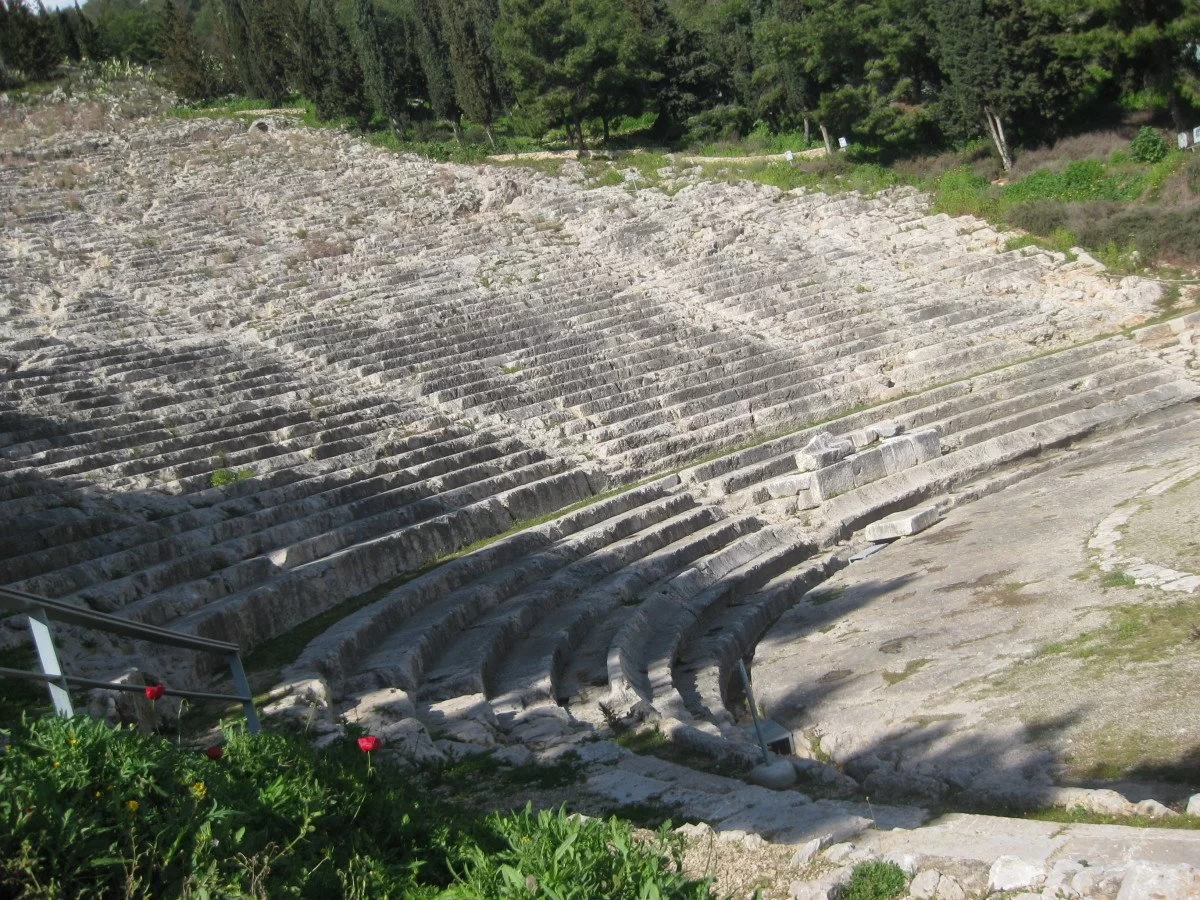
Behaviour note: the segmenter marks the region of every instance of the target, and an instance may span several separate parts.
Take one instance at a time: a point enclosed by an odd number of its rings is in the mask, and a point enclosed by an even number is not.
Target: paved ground
[[[844,570],[780,620],[758,649],[753,675],[761,703],[778,722],[821,738],[821,747],[855,774],[884,793],[898,787],[927,795],[1008,779],[1030,783],[1086,783],[1123,778],[1146,782],[1168,777],[1184,784],[1147,786],[1140,793],[1170,802],[1194,789],[1200,757],[1200,721],[1194,714],[1200,647],[1192,629],[1200,624],[1200,594],[1135,586],[1123,572],[1104,572],[1087,544],[1100,521],[1124,504],[1146,504],[1125,529],[1139,556],[1178,569],[1195,562],[1196,482],[1148,499],[1145,490],[1196,463],[1200,425],[1190,425],[1100,453],[1080,453],[1025,483],[953,511],[942,523]],[[1164,529],[1176,538],[1155,560],[1155,549]],[[1130,799],[1140,799],[1137,788],[1122,784]]]

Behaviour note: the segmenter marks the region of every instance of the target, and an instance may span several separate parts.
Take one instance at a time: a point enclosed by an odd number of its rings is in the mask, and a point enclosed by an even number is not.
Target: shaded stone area
[[[1186,620],[1200,621],[1200,602],[1146,589],[1130,586],[1100,569],[1086,546],[1097,520],[1195,459],[1200,429],[1189,425],[1101,453],[1083,451],[1016,487],[951,512],[945,520],[918,536],[903,539],[832,578],[780,619],[757,648],[754,670],[759,699],[773,718],[821,740],[819,746],[871,790],[943,801],[960,794],[965,802],[1036,804],[1053,801],[1052,784],[1173,776],[1184,781],[1180,787],[1156,785],[1156,799],[1181,799],[1197,781],[1196,749],[1200,744],[1188,686],[1200,675],[1200,654]]]

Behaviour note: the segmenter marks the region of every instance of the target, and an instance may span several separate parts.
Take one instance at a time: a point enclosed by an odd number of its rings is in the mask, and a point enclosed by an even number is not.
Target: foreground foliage
[[[88,719],[66,720],[48,715],[13,728],[0,749],[0,896],[142,896],[549,897],[682,898],[707,896],[707,886],[678,875],[681,844],[665,829],[651,843],[637,839],[626,821],[577,820],[564,811],[476,814],[431,797],[429,772],[402,772],[372,760],[348,739],[323,752],[313,751],[301,737],[232,733],[222,752],[207,753],[127,730],[114,730]]]

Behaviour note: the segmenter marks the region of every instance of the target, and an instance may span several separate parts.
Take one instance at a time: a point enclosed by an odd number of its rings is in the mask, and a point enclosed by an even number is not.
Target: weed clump
[[[838,894],[839,900],[890,900],[903,894],[907,886],[907,878],[903,870],[895,863],[875,861],[862,862],[855,867],[849,880]]]

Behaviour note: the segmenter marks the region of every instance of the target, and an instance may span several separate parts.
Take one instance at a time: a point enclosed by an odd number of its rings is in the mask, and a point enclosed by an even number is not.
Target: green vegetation
[[[905,182],[933,191],[939,212],[974,214],[1029,233],[1010,244],[1014,250],[1035,244],[1066,254],[1079,245],[1117,271],[1135,271],[1149,264],[1190,266],[1200,262],[1200,233],[1193,226],[1200,202],[1200,160],[1176,151],[1170,135],[1200,123],[1200,64],[1191,52],[1200,17],[1196,4],[1102,5],[1082,16],[1068,0],[947,0],[943,3],[753,0],[188,0],[86,0],[81,9],[36,14],[26,0],[1,0],[0,87],[27,84],[34,95],[61,64],[148,63],[187,104],[177,115],[215,114],[287,103],[304,108],[303,122],[356,129],[380,146],[468,164],[490,154],[604,145],[612,163],[585,161],[591,186],[621,186],[630,167],[639,173],[628,189],[659,185],[665,149],[703,152],[705,177],[754,180],[781,188],[876,191]],[[831,151],[823,160],[741,162],[733,157],[823,146]],[[544,171],[558,171],[561,159],[521,162]],[[846,154],[833,152],[839,136],[850,141]]]
[[[210,478],[210,483],[212,487],[217,488],[224,487],[253,477],[255,473],[252,468],[232,469],[222,467],[212,472]]]
[[[841,900],[890,900],[903,894],[907,886],[907,878],[903,870],[896,864],[891,862],[871,861],[858,864],[853,870],[850,878],[838,895]]]
[[[1102,627],[1065,641],[1049,643],[1040,648],[1039,655],[1064,655],[1084,661],[1088,667],[1100,670],[1097,674],[1127,663],[1158,661],[1164,654],[1195,640],[1196,623],[1200,621],[1200,601],[1184,600],[1168,604],[1131,604],[1118,606],[1109,610],[1110,620]]]
[[[1122,825],[1131,827],[1185,829],[1200,829],[1200,817],[1181,814],[1156,818],[1147,816],[1131,816],[1125,817],[1107,816],[1090,812],[1079,807],[1069,809],[1051,808],[1031,812],[1019,813],[1020,817],[1042,821],[1069,824],[1091,824]]]
[[[1123,571],[1116,571],[1104,574],[1099,581],[1102,587],[1109,588],[1133,588],[1137,586],[1136,578],[1132,575]]]
[[[889,687],[905,680],[930,663],[930,659],[921,658],[909,661],[901,672],[893,672],[885,670],[881,673],[884,680]]]
[[[635,753],[652,756],[690,768],[730,777],[738,777],[744,773],[742,769],[730,763],[719,762],[711,757],[688,750],[670,740],[656,728],[643,728],[623,731],[616,736],[617,743]]]
[[[15,727],[0,750],[0,892],[7,896],[235,896],[444,897],[549,896],[577,898],[703,898],[708,885],[679,875],[683,843],[665,829],[647,840],[634,835],[629,824],[616,819],[585,821],[558,811],[480,814],[439,798],[435,787],[448,773],[396,769],[348,739],[318,753],[299,738],[269,733],[255,737],[231,733],[219,759],[163,739],[110,728],[90,720],[45,717]]]

